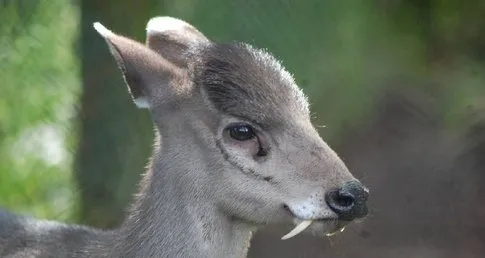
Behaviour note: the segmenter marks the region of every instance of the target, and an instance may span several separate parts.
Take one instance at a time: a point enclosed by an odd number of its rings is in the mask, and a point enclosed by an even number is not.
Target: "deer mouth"
[[[311,232],[314,235],[321,237],[328,237],[333,236],[344,231],[346,226],[352,221],[342,220],[331,216],[323,218],[307,219],[302,219],[295,215],[288,206],[284,205],[285,209],[292,215],[295,226],[293,229],[281,238],[283,240],[289,239],[298,235],[306,230]]]
[[[305,220],[295,219],[296,226],[288,233],[280,239],[285,240],[292,238],[308,229],[313,235],[321,237],[325,236],[330,237],[342,232],[343,232],[350,221],[346,221],[331,219],[306,220]]]

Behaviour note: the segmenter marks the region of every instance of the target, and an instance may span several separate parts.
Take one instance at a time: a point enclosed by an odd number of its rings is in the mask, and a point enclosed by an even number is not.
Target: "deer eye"
[[[230,137],[236,140],[241,141],[245,141],[253,139],[256,135],[254,130],[252,126],[245,124],[239,124],[235,125],[232,125],[226,128],[229,132]]]

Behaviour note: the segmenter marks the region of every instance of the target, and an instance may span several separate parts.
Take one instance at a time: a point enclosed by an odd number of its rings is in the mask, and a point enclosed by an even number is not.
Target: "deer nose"
[[[357,218],[361,218],[366,216],[368,212],[367,204],[366,204],[369,194],[369,190],[362,185],[359,181],[350,181],[345,183],[339,188],[335,190],[331,191],[326,194],[325,199],[328,205],[334,212],[338,214],[339,219],[348,220],[352,220]]]

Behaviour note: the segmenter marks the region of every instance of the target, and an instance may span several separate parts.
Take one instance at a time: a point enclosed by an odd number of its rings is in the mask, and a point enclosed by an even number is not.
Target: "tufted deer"
[[[40,221],[4,212],[0,214],[0,257],[136,257],[233,258],[246,256],[252,233],[265,224],[294,224],[296,228],[282,238],[287,239],[305,230],[317,236],[330,235],[341,230],[350,222],[367,214],[366,202],[369,191],[353,177],[337,154],[324,142],[310,122],[308,103],[291,76],[270,54],[241,43],[223,44],[212,42],[194,27],[183,21],[169,17],[156,17],[147,22],[147,46],[109,31],[99,23],[93,24],[96,31],[103,37],[122,72],[136,106],[150,110],[156,129],[156,140],[150,165],[143,177],[140,190],[125,221],[118,230],[106,231],[48,221]]]

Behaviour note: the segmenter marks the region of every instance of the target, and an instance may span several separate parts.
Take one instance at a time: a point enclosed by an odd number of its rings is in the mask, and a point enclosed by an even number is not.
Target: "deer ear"
[[[155,51],[165,58],[178,66],[183,68],[187,67],[188,58],[187,53],[190,48],[202,44],[210,42],[203,34],[194,27],[186,22],[179,19],[165,16],[166,17],[155,17],[149,20],[146,28],[147,34],[146,43],[149,48]]]
[[[155,100],[162,98],[169,98],[174,92],[173,87],[170,82],[179,76],[183,73],[182,69],[175,65],[144,45],[140,43],[125,37],[117,35],[96,21],[93,25],[96,31],[105,39],[114,58],[123,74],[124,79],[135,103],[140,108],[150,108]]]

